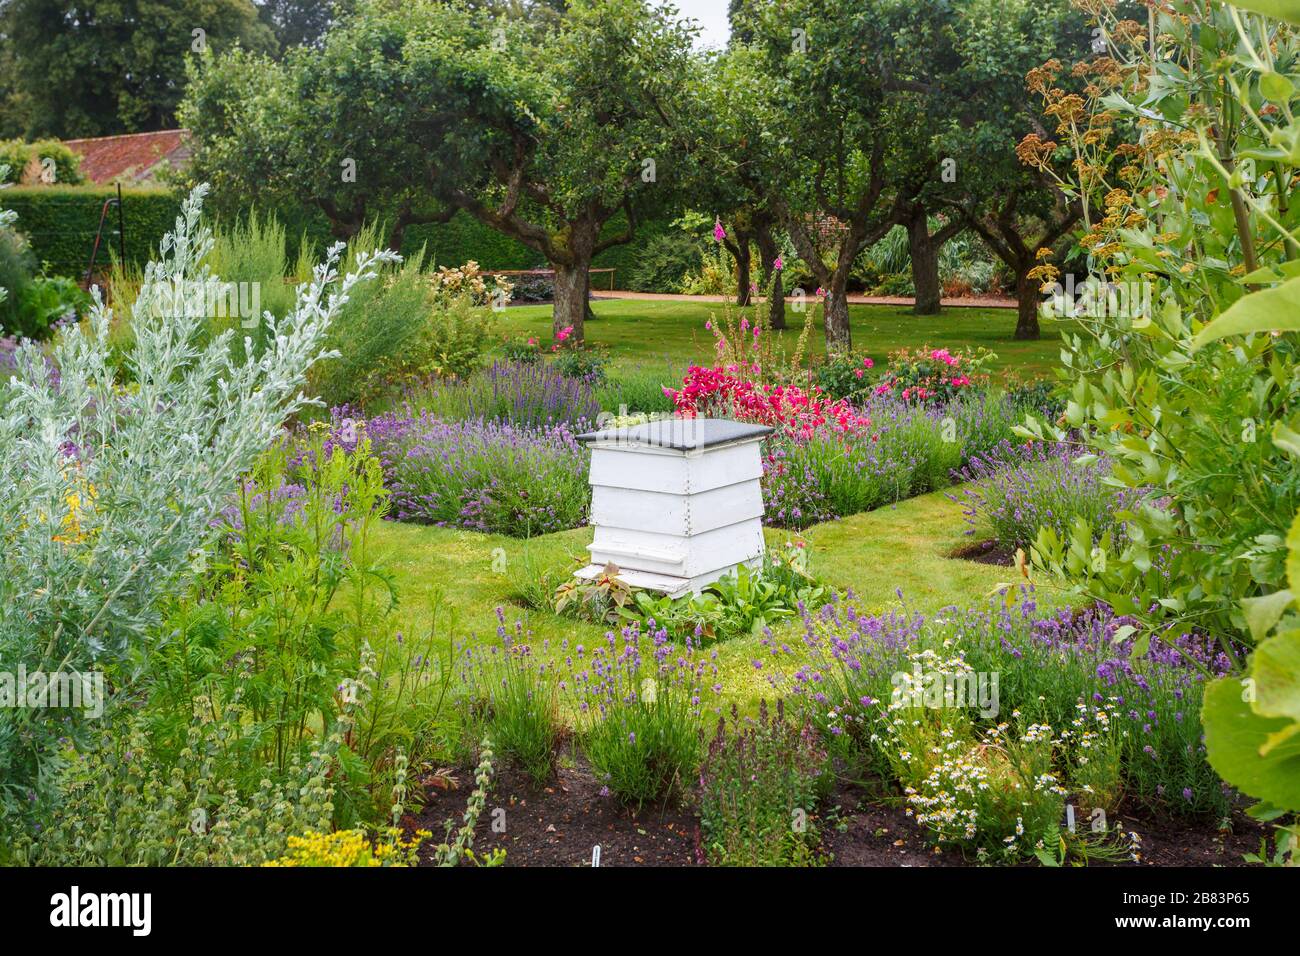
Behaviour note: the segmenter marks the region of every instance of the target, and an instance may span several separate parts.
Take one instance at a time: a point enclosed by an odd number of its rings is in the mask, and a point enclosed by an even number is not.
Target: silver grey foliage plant
[[[206,341],[190,295],[195,285],[216,280],[204,262],[213,237],[200,218],[207,185],[199,185],[184,202],[173,233],[165,236],[128,313],[136,344],[128,359],[130,376],[119,377],[108,341],[113,315],[95,288],[89,319],[61,337],[52,354],[56,377],[34,342],[20,346],[14,378],[0,385],[0,671],[57,672],[116,667],[118,678],[146,661],[159,598],[201,567],[213,536],[212,519],[256,456],[272,444],[289,416],[315,401],[302,391],[310,366],[337,353],[324,350],[327,330],[354,287],[400,257],[382,250],[357,256],[354,273],[338,276],[343,243],[335,244],[299,290],[295,307],[281,318],[265,312],[265,349],[232,349],[233,329]],[[17,803],[36,800],[41,780],[48,779],[57,723],[67,735],[67,713],[0,707],[0,818]]]

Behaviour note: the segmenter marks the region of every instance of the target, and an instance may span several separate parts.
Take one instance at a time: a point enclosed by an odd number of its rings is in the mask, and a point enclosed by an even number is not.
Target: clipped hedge
[[[78,276],[85,272],[104,200],[117,196],[114,187],[31,186],[6,189],[2,205],[19,213],[17,228],[27,236],[38,261],[48,263],[52,273]],[[515,270],[546,267],[544,257],[518,242],[499,233],[463,212],[447,223],[416,225],[405,230],[402,251],[409,255],[425,245],[434,264],[456,266],[475,259],[484,269]],[[123,188],[127,260],[140,266],[152,257],[162,236],[173,227],[181,201],[178,193],[162,188]],[[642,222],[632,243],[608,249],[596,258],[595,268],[616,268],[615,278],[618,288],[627,288],[632,268],[648,241],[670,229],[668,220]],[[296,255],[299,238],[304,235],[322,249],[332,241],[326,220],[318,210],[308,209],[276,210],[288,234],[291,255]],[[97,263],[105,266],[118,247],[116,210],[110,210]],[[608,235],[622,231],[625,223],[619,218],[607,224]],[[593,285],[598,289],[607,288],[608,275],[594,276]]]
[[[0,204],[18,213],[17,229],[27,236],[36,259],[56,274],[79,276],[85,272],[99,223],[103,202],[118,195],[115,188],[116,187],[17,186],[4,191]],[[152,257],[162,236],[173,228],[180,205],[179,198],[169,190],[157,188],[131,189],[122,190],[126,259],[140,266]],[[105,225],[103,242],[97,260],[97,269],[105,266],[118,249],[117,212],[111,208]]]

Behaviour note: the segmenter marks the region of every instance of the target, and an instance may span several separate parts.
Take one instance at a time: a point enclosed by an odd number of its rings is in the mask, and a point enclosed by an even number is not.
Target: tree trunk
[[[781,270],[777,270],[769,284],[769,327],[774,330],[785,330],[787,326],[785,315],[785,303]]]
[[[847,270],[842,278],[837,275],[837,281],[832,284],[833,288],[826,291],[824,306],[825,313],[824,322],[827,348],[828,354],[845,353],[851,351],[851,337],[846,289]]]
[[[590,264],[589,262],[585,275],[584,289],[582,299],[583,303],[584,321],[590,321],[596,318],[590,304],[591,296],[591,285]]]
[[[1018,303],[1018,317],[1014,338],[1018,340],[1037,340],[1040,336],[1038,313],[1041,302],[1040,282],[1030,278],[1028,274],[1034,266],[1030,260],[1016,265],[1016,292]]]
[[[758,246],[762,274],[764,279],[765,291],[769,296],[769,327],[774,330],[782,330],[786,329],[784,295],[781,271],[772,267],[778,255],[778,251],[770,229],[760,228],[756,234],[756,242]]]
[[[924,209],[918,209],[910,218],[907,224],[911,269],[915,295],[913,313],[919,315],[935,315],[940,313],[941,293],[938,259],[939,248],[929,231],[928,217]]]
[[[748,237],[738,233],[736,244],[731,250],[736,262],[737,274],[737,294],[736,303],[738,307],[747,307],[751,302],[751,252]]]
[[[553,332],[557,338],[565,328],[572,328],[571,333],[566,343],[581,344],[584,338],[584,322],[588,306],[587,295],[589,284],[589,260],[572,264],[552,264],[555,271],[554,286]]]

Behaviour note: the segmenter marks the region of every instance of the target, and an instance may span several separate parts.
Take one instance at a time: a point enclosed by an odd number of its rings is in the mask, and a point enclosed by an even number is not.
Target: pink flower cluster
[[[982,361],[981,357],[962,354],[952,354],[947,348],[933,349],[925,348],[916,350],[901,349],[891,354],[888,369],[873,392],[878,396],[899,394],[904,401],[945,401],[953,399],[964,390],[975,384],[974,374]]]
[[[681,390],[664,389],[665,394],[672,399],[678,413],[692,417],[715,409],[741,420],[776,427],[795,437],[808,438],[821,427],[828,425],[843,433],[869,428],[872,421],[844,400],[831,400],[816,385],[805,389],[791,385],[761,385],[742,377],[735,366],[708,368],[694,365],[688,368]]]
[[[951,367],[955,367],[960,364],[960,360],[951,354],[948,349],[936,349],[931,351],[930,357],[933,359]]]

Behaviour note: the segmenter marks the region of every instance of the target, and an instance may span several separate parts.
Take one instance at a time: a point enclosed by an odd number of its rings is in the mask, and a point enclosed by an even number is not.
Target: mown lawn
[[[500,608],[509,627],[522,621],[535,647],[548,640],[554,645],[566,638],[589,645],[607,629],[523,607],[515,598],[519,584],[545,574],[556,585],[584,560],[592,529],[584,528],[524,540],[457,530],[387,522],[378,529],[376,541],[402,600],[401,613],[408,635],[426,634],[438,605],[439,640],[477,642],[495,639]],[[768,547],[777,547],[788,538],[799,537],[812,549],[812,571],[829,585],[853,591],[857,607],[874,613],[905,607],[897,592],[901,590],[907,609],[933,612],[947,606],[983,603],[998,583],[1012,580],[1012,570],[948,557],[964,540],[960,507],[939,492],[813,527],[798,535],[768,528]],[[788,667],[790,660],[776,661],[758,637],[719,642],[718,664],[727,699],[750,711],[762,697],[773,697],[767,677],[774,666]],[[778,629],[775,636],[797,646],[799,628],[793,622]]]
[[[991,368],[1016,371],[1024,377],[1047,377],[1058,364],[1063,323],[1043,323],[1041,340],[1020,343],[1012,339],[1016,318],[1013,310],[990,308],[948,308],[938,317],[917,317],[904,306],[852,305],[849,312],[855,349],[881,361],[891,350],[928,344],[938,347],[986,347],[998,355]],[[592,303],[596,319],[586,325],[587,342],[607,348],[615,367],[668,368],[676,378],[688,363],[709,361],[714,340],[704,324],[712,315],[721,316],[726,306],[720,303],[636,300],[597,300]],[[502,323],[507,336],[550,338],[552,310],[550,305],[516,306],[505,311]],[[806,315],[787,310],[787,319],[793,328],[777,334],[792,351]],[[819,327],[813,328],[809,348],[824,355],[824,340]]]

